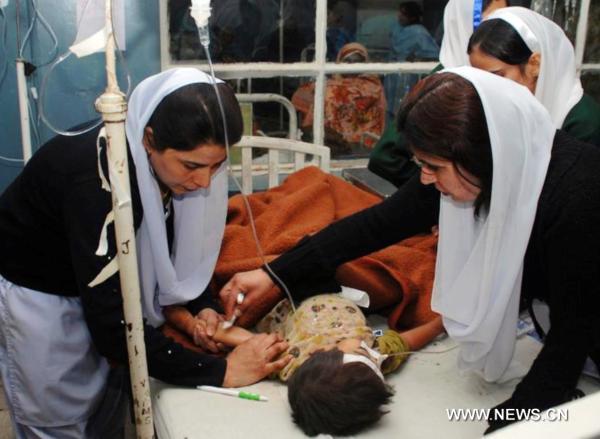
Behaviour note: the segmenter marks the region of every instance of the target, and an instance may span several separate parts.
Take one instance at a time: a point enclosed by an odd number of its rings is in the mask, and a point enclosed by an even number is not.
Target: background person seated
[[[325,101],[325,144],[332,149],[332,157],[360,151],[361,137],[367,132],[380,136],[383,131],[385,120],[385,98],[382,83],[376,75],[367,74],[351,75],[335,75],[327,81]],[[312,137],[314,94],[315,83],[311,82],[300,87],[292,97],[292,102],[297,110],[302,114],[301,126],[308,141]],[[336,62],[365,62],[369,59],[366,48],[358,43],[351,43],[344,46],[339,52]],[[364,138],[364,146],[371,147],[373,143],[372,138]]]

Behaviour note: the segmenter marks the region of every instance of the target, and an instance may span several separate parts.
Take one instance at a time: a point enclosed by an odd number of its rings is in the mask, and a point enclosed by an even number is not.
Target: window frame
[[[424,74],[429,72],[439,63],[435,62],[406,62],[338,64],[326,61],[327,0],[316,0],[315,39],[315,52],[314,61],[310,62],[278,63],[260,62],[248,63],[214,63],[213,68],[216,75],[223,79],[237,79],[283,77],[310,77],[315,79],[315,92],[313,134],[314,144],[324,144],[324,94],[327,75],[339,73],[371,73],[375,74],[396,73],[417,73]],[[160,31],[160,46],[161,70],[177,67],[194,67],[206,72],[210,70],[206,62],[173,61],[170,56],[169,47],[168,1],[159,1]],[[587,34],[591,0],[582,0],[579,6],[579,17],[577,25],[575,43],[575,55],[577,70],[579,77],[584,71],[600,72],[600,63],[583,63]]]

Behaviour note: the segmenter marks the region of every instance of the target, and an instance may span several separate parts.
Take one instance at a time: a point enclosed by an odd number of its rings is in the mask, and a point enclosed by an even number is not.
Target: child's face
[[[358,339],[346,339],[338,342],[336,346],[338,350],[342,351],[344,354],[359,355],[363,356],[369,359],[380,368],[383,363],[388,357],[388,355],[382,355],[377,351],[369,347],[365,342]]]

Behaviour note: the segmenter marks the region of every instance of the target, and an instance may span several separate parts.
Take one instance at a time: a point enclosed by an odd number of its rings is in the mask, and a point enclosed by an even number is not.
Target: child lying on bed
[[[390,402],[392,388],[386,384],[383,375],[396,370],[408,355],[396,355],[421,348],[443,331],[440,316],[426,324],[400,334],[389,329],[377,339],[367,323],[364,315],[354,303],[336,294],[324,294],[305,299],[293,314],[287,300],[282,301],[256,326],[259,332],[279,333],[288,343],[290,347],[281,356],[290,355],[294,358],[277,374],[281,380],[288,383],[288,398],[295,423],[310,437],[318,434],[347,435],[354,434],[375,423],[386,413],[380,407]],[[193,336],[196,325],[205,323],[197,320],[183,307],[174,306],[165,308],[165,317],[169,323]],[[220,326],[213,338],[217,342],[229,346],[236,346],[256,334],[239,327],[224,329]]]

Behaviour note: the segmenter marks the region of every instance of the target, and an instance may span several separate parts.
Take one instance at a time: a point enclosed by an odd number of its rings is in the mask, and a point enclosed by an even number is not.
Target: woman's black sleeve
[[[380,203],[334,223],[312,236],[303,238],[296,246],[273,261],[269,266],[283,282],[294,290],[294,296],[299,299],[305,298],[295,291],[306,291],[301,287],[311,281],[322,282],[333,277],[338,266],[344,263],[384,248],[416,234],[430,231],[431,227],[437,223],[439,212],[439,192],[430,186],[420,184],[419,175],[415,175],[393,195]]]
[[[600,352],[600,204],[595,187],[588,195],[584,185],[578,187],[577,193],[555,206],[557,212],[544,237],[544,254],[548,276],[548,303],[550,310],[550,328],[541,351],[527,374],[509,399],[496,408],[538,409],[544,410],[570,400],[576,387],[586,358],[594,352]],[[490,420],[490,431],[503,426],[508,422]]]
[[[110,193],[101,190],[97,181],[77,184],[66,197],[66,204],[63,208],[65,225],[68,229],[69,243],[73,268],[77,279],[85,317],[94,345],[101,355],[123,364],[128,364],[126,337],[131,326],[124,320],[121,292],[118,272],[92,289],[88,285],[116,254],[113,225],[108,228],[109,246],[107,256],[95,256],[103,223],[112,203]],[[184,348],[162,334],[159,330],[145,323],[144,334],[149,372],[151,376],[172,384],[193,386],[204,384],[218,386],[222,385],[226,368],[226,359],[198,353]],[[135,220],[137,226],[141,220],[141,215],[137,213]]]

